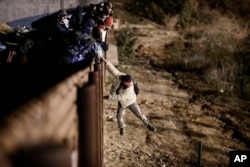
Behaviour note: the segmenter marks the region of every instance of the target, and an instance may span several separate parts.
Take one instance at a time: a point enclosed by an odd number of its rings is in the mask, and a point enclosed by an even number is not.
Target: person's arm
[[[100,58],[106,63],[107,63],[107,61],[104,57]]]
[[[126,74],[119,71],[113,64],[108,61],[103,57],[101,59],[105,62],[107,66],[107,70],[113,75],[115,76],[119,76],[126,75]]]

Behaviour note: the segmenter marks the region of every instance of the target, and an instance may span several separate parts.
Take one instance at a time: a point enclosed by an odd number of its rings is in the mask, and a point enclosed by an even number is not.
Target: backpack
[[[135,81],[133,81],[134,87],[134,91],[136,95],[138,95],[140,90],[138,86],[138,83]]]

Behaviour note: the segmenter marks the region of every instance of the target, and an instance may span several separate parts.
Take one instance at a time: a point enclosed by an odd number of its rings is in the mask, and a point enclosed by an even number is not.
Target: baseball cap
[[[132,76],[130,75],[123,75],[125,76],[121,76],[121,80],[125,81],[126,82],[131,82],[132,80]]]

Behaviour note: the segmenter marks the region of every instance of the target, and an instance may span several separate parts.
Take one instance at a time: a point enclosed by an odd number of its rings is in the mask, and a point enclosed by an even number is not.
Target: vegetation
[[[234,56],[235,54],[236,61],[239,67],[240,71],[239,75],[237,77],[237,85],[239,85],[239,90],[241,94],[241,95],[249,97],[250,95],[250,48],[249,50],[250,35],[248,35],[238,46],[235,51]]]
[[[215,8],[219,9],[224,12],[229,11],[245,19],[249,19],[250,15],[250,1],[248,0],[241,0],[240,2],[237,0],[219,0],[221,1],[215,0],[202,0],[203,5],[204,4],[208,4],[211,8]]]
[[[144,17],[155,22],[159,24],[163,24],[164,22],[165,15],[173,15],[177,14],[181,12],[185,6],[185,5],[188,0],[171,0],[167,1],[151,0],[131,0],[128,6],[128,9],[134,14],[141,17]]]
[[[205,75],[208,80],[211,81],[215,81],[216,85],[221,88],[227,92],[233,92],[235,93],[237,89],[236,90],[237,86],[235,84],[237,77],[240,72],[237,63],[235,62],[234,53],[234,49],[232,49],[233,47],[231,42],[230,44],[230,41],[234,40],[229,37],[220,37],[220,34],[213,36],[212,38],[210,35],[210,39],[207,40],[205,46],[205,57],[208,59],[209,63],[209,68],[205,71]]]
[[[172,16],[178,14],[180,15],[179,19],[178,28],[183,28],[187,27],[196,23],[198,18],[197,12],[192,6],[189,2],[189,0],[172,0],[166,1],[150,0],[144,1],[146,0],[131,0],[131,5],[130,3],[129,8],[133,14],[138,15],[136,16],[144,17],[159,24],[164,24],[164,21],[167,16]]]
[[[196,40],[189,35],[190,38],[188,39],[189,47],[182,49],[173,47],[171,52],[174,63],[176,68],[180,70],[189,71],[195,71],[204,75],[204,76],[208,82],[223,90],[232,94],[242,96],[249,97],[250,95],[250,51],[246,44],[247,39],[244,41],[245,45],[241,43],[237,45],[231,42],[237,40],[230,36],[225,36],[221,34],[217,34],[211,35],[203,34],[203,36],[206,36],[206,40],[202,43],[197,43]],[[201,47],[197,47],[198,44]]]
[[[213,83],[218,87],[238,95],[250,97],[250,49],[249,51],[250,36],[247,37],[241,42],[231,34],[225,33],[217,33],[215,29],[213,33],[208,33],[204,31],[193,31],[191,34],[188,30],[191,26],[202,24],[208,25],[217,19],[211,14],[202,11],[203,7],[208,7],[211,9],[215,9],[220,12],[221,15],[228,15],[229,19],[234,13],[234,18],[245,20],[250,19],[250,1],[246,0],[242,0],[240,3],[236,0],[200,0],[199,2],[194,0],[170,0],[166,1],[152,0],[130,0],[126,7],[127,7],[128,11],[137,16],[146,18],[159,24],[164,25],[165,18],[178,15],[178,21],[176,25],[177,30],[185,34],[185,39],[182,41],[189,46],[180,49],[179,46],[172,47],[170,53],[176,67],[182,70],[189,71],[189,70],[196,71],[203,74],[209,83]],[[137,39],[134,37],[132,32],[127,29],[122,29],[116,36],[120,61],[124,63],[134,63],[133,47]],[[220,27],[222,30],[228,27]],[[241,28],[237,31],[241,32]]]
[[[134,51],[134,49],[133,49],[136,42],[137,38],[135,38],[132,32],[128,29],[122,29],[122,30],[117,33],[116,33],[115,37],[116,39],[116,43],[118,47],[118,49],[119,61],[123,64],[133,64],[135,60]]]
[[[183,6],[183,8],[179,15],[179,20],[177,24],[177,28],[183,29],[191,26],[196,24],[197,23],[199,18],[198,17],[198,12],[192,7],[190,3],[185,3]]]
[[[138,16],[147,18],[155,22],[160,24],[164,24],[164,19],[166,16],[180,15],[180,26],[184,27],[183,26],[196,23],[198,16],[198,12],[196,8],[199,8],[203,6],[208,6],[212,9],[217,9],[224,13],[229,11],[245,19],[245,20],[249,20],[250,16],[250,0],[242,0],[239,4],[239,0],[202,0],[198,1],[192,0],[170,0],[166,1],[152,0],[130,0],[130,3],[128,3],[128,9],[134,14]],[[196,2],[197,6],[192,5],[193,2]]]

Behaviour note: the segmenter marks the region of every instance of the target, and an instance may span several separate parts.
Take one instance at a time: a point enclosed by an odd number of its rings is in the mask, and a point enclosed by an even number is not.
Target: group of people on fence
[[[76,8],[65,10],[59,10],[56,12],[35,21],[31,23],[32,28],[28,28],[24,26],[19,27],[15,29],[10,33],[6,34],[0,34],[0,64],[28,63],[41,64],[50,62],[52,64],[70,64],[83,61],[84,59],[95,58],[96,62],[100,63],[100,58],[108,48],[108,46],[103,38],[103,33],[111,28],[113,24],[113,6],[111,2],[102,2],[97,4],[91,4],[87,6],[77,6]]]
[[[113,7],[111,2],[102,2],[95,5],[91,4],[86,8],[80,7],[82,6],[77,6],[75,10],[71,11],[59,10],[57,14],[57,19],[56,23],[52,29],[52,40],[57,38],[56,44],[58,49],[59,48],[63,47],[67,49],[62,54],[63,56],[61,60],[63,64],[64,63],[68,64],[82,61],[82,60],[94,57],[97,63],[100,63],[100,58],[108,48],[108,46],[103,38],[102,34],[106,31],[110,29],[113,23]],[[62,38],[70,39],[66,43]],[[57,51],[60,52],[60,50]]]

